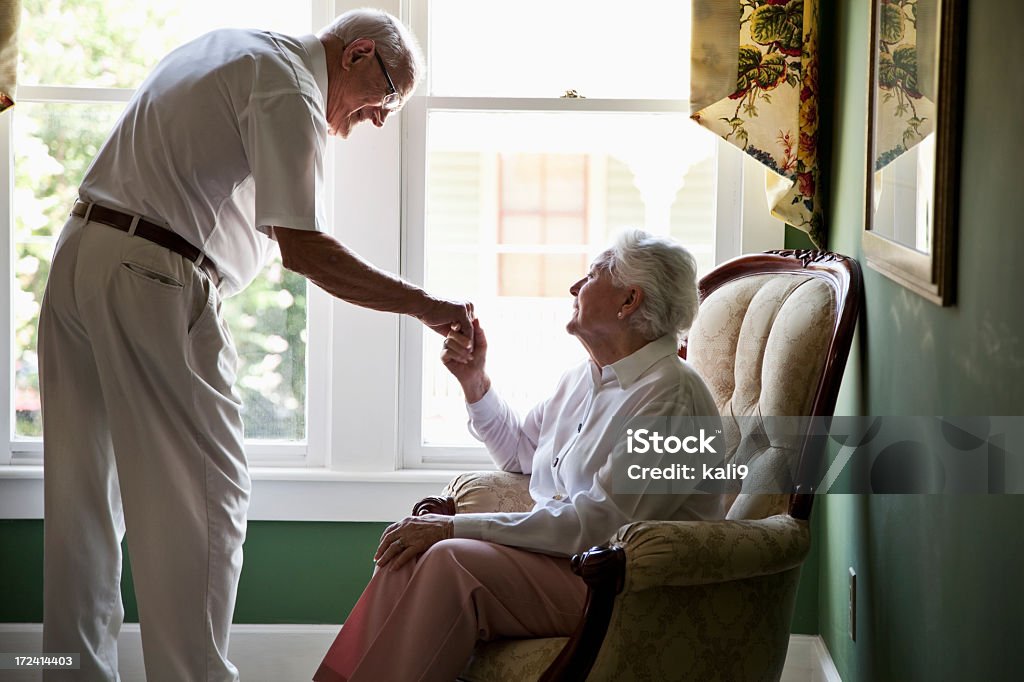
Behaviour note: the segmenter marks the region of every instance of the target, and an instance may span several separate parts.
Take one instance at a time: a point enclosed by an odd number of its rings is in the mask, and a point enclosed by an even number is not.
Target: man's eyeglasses
[[[401,104],[401,97],[394,85],[391,77],[378,51],[374,50],[374,55],[387,81],[388,91],[381,103],[381,108],[390,111],[398,109]]]

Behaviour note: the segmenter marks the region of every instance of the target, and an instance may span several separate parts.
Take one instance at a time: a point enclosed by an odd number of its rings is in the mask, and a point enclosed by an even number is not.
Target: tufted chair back
[[[778,251],[733,259],[701,280],[701,306],[689,333],[685,355],[707,384],[721,413],[730,462],[748,465],[750,470],[726,517],[735,520],[759,519],[788,511],[790,495],[802,460],[821,455],[801,435],[800,417],[832,415],[855,317],[859,292],[859,278],[851,277],[852,261],[836,254],[813,251]],[[845,343],[836,341],[845,334]]]

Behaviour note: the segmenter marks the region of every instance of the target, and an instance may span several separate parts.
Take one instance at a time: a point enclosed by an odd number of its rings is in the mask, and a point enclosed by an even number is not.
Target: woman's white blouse
[[[625,494],[613,491],[612,474],[642,459],[627,453],[623,426],[628,419],[661,416],[719,416],[709,390],[696,372],[678,357],[676,337],[670,334],[653,341],[629,356],[601,369],[590,360],[564,374],[552,396],[534,408],[521,420],[492,389],[478,402],[468,405],[471,432],[484,443],[498,466],[505,471],[531,474],[530,491],[536,505],[530,512],[457,514],[454,518],[454,536],[488,541],[556,555],[570,555],[607,542],[622,525],[636,520],[707,520],[724,518],[726,500],[718,494]]]

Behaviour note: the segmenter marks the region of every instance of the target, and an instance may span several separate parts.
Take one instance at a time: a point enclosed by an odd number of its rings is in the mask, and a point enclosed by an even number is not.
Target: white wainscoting
[[[337,635],[337,625],[235,625],[231,631],[230,658],[238,666],[242,682],[298,682],[310,680],[324,653]],[[820,636],[792,635],[781,682],[842,682]],[[125,624],[119,640],[120,671],[122,682],[144,682],[140,633],[138,624]],[[0,653],[39,653],[41,648],[42,624],[0,624]],[[6,671],[0,671],[0,678],[6,682],[39,682],[41,675],[38,671]]]

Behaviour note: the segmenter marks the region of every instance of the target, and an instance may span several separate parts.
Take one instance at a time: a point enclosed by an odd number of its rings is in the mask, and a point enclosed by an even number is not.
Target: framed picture
[[[955,293],[955,256],[958,214],[959,170],[964,62],[964,0],[871,0],[871,17],[869,75],[866,215],[863,248],[869,266],[939,305],[952,305]]]

